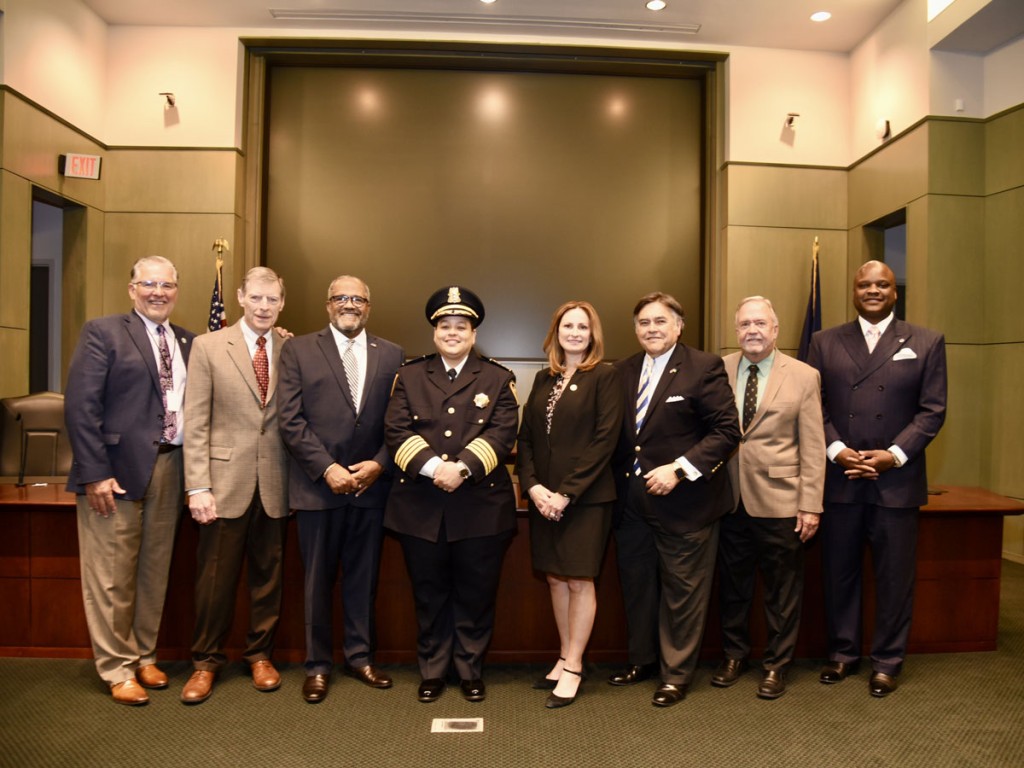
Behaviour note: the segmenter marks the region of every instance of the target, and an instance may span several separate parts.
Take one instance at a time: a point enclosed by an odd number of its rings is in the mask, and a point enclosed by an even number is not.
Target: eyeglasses
[[[158,289],[158,288],[165,291],[171,291],[177,289],[178,284],[174,282],[143,280],[132,282],[131,284],[145,289],[150,291]]]
[[[362,296],[336,295],[330,297],[329,300],[334,305],[339,307],[344,305],[349,302],[358,307],[361,307],[369,303],[368,299]]]

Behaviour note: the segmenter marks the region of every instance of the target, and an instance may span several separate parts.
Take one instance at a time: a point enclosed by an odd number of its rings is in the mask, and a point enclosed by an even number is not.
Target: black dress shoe
[[[775,699],[781,697],[785,692],[786,687],[784,670],[766,670],[757,690],[757,697],[764,699]]]
[[[558,680],[549,678],[545,676],[537,678],[532,685],[532,689],[543,690],[552,690],[557,686]],[[565,661],[564,657],[559,657],[559,661],[563,662]]]
[[[858,673],[860,660],[852,662],[828,661],[823,667],[819,677],[819,681],[824,684],[833,684],[843,681],[847,676]]]
[[[582,680],[582,671],[579,672],[566,669],[563,669],[563,673],[577,676],[581,679],[576,691],[572,696],[567,697],[557,696],[554,692],[550,693],[544,706],[549,709],[555,709],[564,707],[573,703],[581,692]]]
[[[323,674],[314,674],[316,675],[307,676],[302,687],[302,696],[307,702],[314,703],[318,703],[325,699],[329,688],[329,675]]]
[[[874,697],[882,698],[890,694],[896,690],[897,686],[897,681],[895,676],[876,671],[871,676],[869,684],[869,688],[870,694]]]
[[[352,677],[369,686],[374,688],[383,689],[390,688],[393,684],[392,678],[372,665],[368,665],[361,667],[352,667],[346,664],[343,669],[345,675]]]
[[[736,683],[740,677],[748,668],[748,663],[746,659],[727,659],[722,662],[713,675],[711,679],[711,685],[717,687],[729,687]]]
[[[483,679],[473,679],[471,680],[462,680],[460,683],[461,692],[465,700],[471,702],[479,702],[484,700],[486,695],[486,688]]]
[[[660,707],[669,707],[678,703],[684,699],[686,694],[686,686],[667,683],[661,683],[656,690],[652,700],[652,705]]]
[[[425,703],[437,701],[445,690],[446,684],[444,680],[440,678],[423,679],[418,689],[418,701]]]
[[[624,670],[611,675],[608,681],[610,685],[621,686],[628,686],[648,679],[657,671],[658,667],[655,663],[642,665],[633,665]]]

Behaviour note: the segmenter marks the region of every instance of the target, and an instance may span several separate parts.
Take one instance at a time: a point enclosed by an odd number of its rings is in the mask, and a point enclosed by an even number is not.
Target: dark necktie
[[[253,365],[255,374],[259,388],[261,401],[261,405],[265,407],[267,402],[267,396],[269,384],[269,364],[266,349],[266,339],[263,335],[257,338],[257,348],[253,357]]]
[[[744,394],[742,421],[743,430],[746,431],[752,421],[757,409],[758,377],[758,369],[756,365],[751,365],[748,370],[748,376]]]
[[[447,374],[451,382],[454,382],[457,376],[457,372],[455,368],[452,368],[447,371]]]
[[[163,421],[162,442],[169,443],[175,439],[177,431],[176,414],[167,408],[167,393],[173,389],[172,361],[164,327],[159,324],[156,329],[158,337],[158,346],[160,361],[159,371],[160,385],[162,393],[162,400],[165,410]]]

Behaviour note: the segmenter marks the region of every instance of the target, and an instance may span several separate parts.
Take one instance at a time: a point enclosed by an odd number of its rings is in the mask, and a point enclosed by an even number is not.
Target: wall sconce
[[[795,113],[789,112],[784,121],[784,127],[789,130],[795,131],[796,127],[796,118],[800,117],[800,113]]]
[[[164,96],[166,100],[166,109],[174,108],[176,101],[174,93],[170,92],[160,92],[158,95]]]
[[[886,141],[890,139],[892,135],[890,121],[881,117],[876,124],[876,129],[875,129],[877,138],[881,141]]]

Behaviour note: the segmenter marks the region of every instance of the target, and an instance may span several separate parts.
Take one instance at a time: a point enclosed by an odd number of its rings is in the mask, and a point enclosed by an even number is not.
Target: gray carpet
[[[750,673],[736,686],[720,691],[709,686],[710,669],[704,667],[685,702],[664,711],[650,706],[653,682],[621,690],[605,684],[609,666],[590,666],[582,696],[569,708],[551,712],[542,707],[546,693],[530,689],[530,682],[545,670],[535,666],[496,666],[487,669],[488,699],[471,705],[450,689],[437,704],[423,705],[414,700],[419,676],[411,666],[391,667],[397,685],[388,691],[372,690],[337,674],[326,702],[309,706],[300,697],[302,666],[283,666],[284,685],[275,693],[258,693],[240,665],[231,665],[208,702],[188,708],[177,700],[189,670],[184,661],[165,666],[172,678],[170,689],[153,692],[150,705],[132,709],[112,704],[89,661],[0,658],[0,767],[232,766],[535,766],[547,768],[604,766],[831,766],[1024,767],[1024,566],[1004,562],[999,650],[991,653],[918,655],[909,658],[896,693],[882,700],[869,697],[865,672],[834,687],[817,683],[818,660],[800,660],[792,671],[786,696],[771,702],[755,698],[757,673]],[[430,733],[433,718],[479,718],[484,720],[484,733]]]

